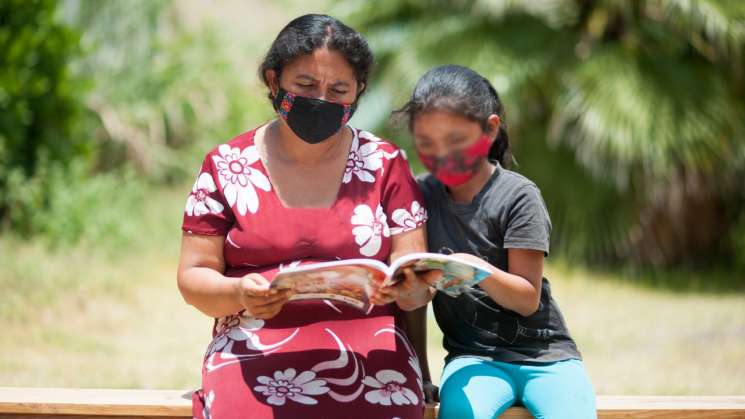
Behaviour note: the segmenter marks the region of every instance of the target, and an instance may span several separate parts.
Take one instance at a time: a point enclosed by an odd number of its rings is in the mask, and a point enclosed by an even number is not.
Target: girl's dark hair
[[[496,139],[489,151],[489,159],[498,162],[504,167],[509,167],[512,162],[512,157],[503,106],[497,92],[488,80],[469,68],[456,65],[446,65],[431,69],[424,74],[417,83],[409,101],[395,113],[405,115],[408,119],[409,128],[412,129],[415,118],[422,113],[435,110],[445,110],[481,124],[483,130],[487,130],[488,117],[493,114],[498,115],[501,121]]]
[[[364,37],[360,34],[337,19],[328,15],[312,14],[306,14],[291,21],[281,30],[269,49],[258,70],[259,76],[268,88],[269,84],[266,74],[267,70],[274,70],[279,78],[284,66],[301,56],[310,54],[317,49],[325,47],[342,54],[353,69],[357,82],[367,84],[368,77],[373,63],[373,54]],[[272,100],[271,90],[268,95]]]

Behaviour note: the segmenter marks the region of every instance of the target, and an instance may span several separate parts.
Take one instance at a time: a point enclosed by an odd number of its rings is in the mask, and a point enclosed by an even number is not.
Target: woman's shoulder
[[[380,137],[368,131],[360,129],[353,128],[356,136],[359,142],[359,148],[367,144],[373,144],[367,147],[391,153],[403,153],[403,150],[392,142],[386,139]]]
[[[215,145],[207,152],[205,157],[216,156],[220,156],[224,157],[230,154],[236,153],[240,154],[250,150],[249,149],[254,146],[254,136],[259,127],[258,127],[242,133],[226,141]]]
[[[408,166],[408,158],[404,150],[393,143],[377,136],[369,131],[354,129],[354,135],[352,147],[350,151],[350,158],[358,160],[365,168],[377,171],[382,168],[382,173],[385,173],[389,167],[394,167],[408,171],[411,176]]]

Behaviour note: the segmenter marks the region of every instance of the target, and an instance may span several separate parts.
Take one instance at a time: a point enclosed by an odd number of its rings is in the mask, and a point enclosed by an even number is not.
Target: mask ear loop
[[[341,123],[342,126],[346,125],[346,124],[351,117],[352,109],[352,105],[344,105],[344,111]]]
[[[283,120],[287,120],[288,115],[294,103],[295,95],[289,92],[285,92],[284,96],[277,110],[280,116]]]

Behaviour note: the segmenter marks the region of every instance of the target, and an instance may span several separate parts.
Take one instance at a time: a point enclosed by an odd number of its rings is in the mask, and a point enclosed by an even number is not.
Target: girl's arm
[[[246,310],[249,315],[262,319],[270,318],[277,314],[288,298],[287,292],[277,292],[269,289],[269,282],[259,274],[250,274],[240,278],[227,277],[223,275],[225,264],[223,253],[224,237],[184,234],[182,238],[181,256],[177,276],[178,287],[185,301],[207,315],[216,318],[222,317]]]
[[[506,272],[473,255],[461,253],[452,255],[463,260],[477,263],[487,269],[492,274],[478,284],[498,305],[516,312],[526,317],[536,312],[539,306],[542,287],[544,252],[535,250],[510,248],[508,252],[508,271]]]

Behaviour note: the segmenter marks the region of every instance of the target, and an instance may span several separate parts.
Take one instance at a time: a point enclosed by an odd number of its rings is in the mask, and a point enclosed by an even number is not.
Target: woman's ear
[[[265,75],[270,92],[272,99],[277,95],[279,88],[279,78],[276,71],[271,69],[265,71]]]
[[[501,121],[498,115],[492,113],[487,119],[487,135],[492,138],[495,138],[498,134]]]

